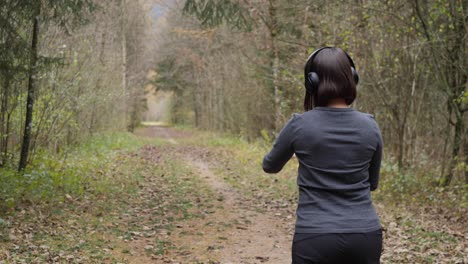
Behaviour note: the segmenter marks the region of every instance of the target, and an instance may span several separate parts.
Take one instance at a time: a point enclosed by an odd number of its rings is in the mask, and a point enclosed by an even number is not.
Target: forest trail
[[[221,263],[288,263],[290,259],[290,244],[289,239],[292,234],[288,234],[280,219],[276,218],[272,212],[260,212],[252,210],[249,206],[247,201],[243,201],[242,196],[220,179],[210,170],[209,165],[202,161],[187,159],[198,171],[201,178],[219,195],[218,199],[218,205],[215,212],[201,222],[198,220],[188,224],[189,228],[194,228],[203,232],[204,236],[200,237],[198,242],[194,244],[194,240],[181,240],[180,243],[191,244],[193,249],[201,256],[206,249],[214,250],[218,250],[217,254]],[[234,223],[222,229],[213,230],[212,226],[225,223]],[[206,241],[215,238],[221,238],[214,246],[206,245]]]
[[[290,252],[294,226],[296,202],[284,200],[288,193],[281,193],[282,199],[265,203],[263,194],[254,194],[258,199],[246,196],[252,186],[246,188],[245,178],[234,179],[241,183],[234,188],[227,177],[234,177],[241,172],[242,166],[225,165],[226,156],[222,157],[217,152],[213,153],[207,150],[203,144],[198,145],[193,142],[196,135],[169,127],[153,126],[140,129],[136,134],[145,137],[164,139],[172,145],[173,156],[184,162],[194,171],[193,175],[199,179],[214,192],[211,198],[211,204],[198,203],[205,217],[183,221],[177,225],[177,230],[167,238],[175,246],[159,258],[168,263],[273,263],[277,264],[290,263]],[[461,257],[467,251],[467,229],[462,225],[440,224],[447,222],[442,215],[436,215],[430,210],[417,213],[397,207],[386,207],[381,201],[374,202],[384,228],[384,250],[382,254],[382,263],[454,263],[466,263],[466,257]],[[250,167],[246,177],[254,181],[263,181],[260,170]],[[252,188],[262,193],[273,186],[268,187]],[[283,177],[279,175],[266,178],[276,182],[277,177]],[[185,146],[184,139],[189,139],[189,144]],[[256,164],[259,160],[249,160]],[[280,192],[287,190],[279,188]],[[254,183],[257,187],[262,184]]]
[[[278,217],[280,213],[255,209],[250,200],[246,199],[223,179],[212,171],[211,167],[216,160],[207,161],[197,155],[191,155],[199,151],[192,149],[188,151],[182,147],[175,155],[181,157],[183,161],[195,170],[195,175],[213,190],[216,198],[213,206],[214,210],[209,212],[208,216],[203,219],[196,219],[177,224],[177,232],[169,238],[179,248],[188,249],[184,253],[185,257],[177,256],[175,251],[173,256],[166,256],[165,259],[171,259],[177,263],[182,260],[182,263],[194,263],[194,259],[190,260],[190,256],[195,257],[203,263],[289,263],[292,234],[283,219]],[[181,136],[180,132],[167,127],[155,126],[141,129],[136,133],[143,136],[162,138],[175,145],[179,144],[177,138]]]
[[[267,175],[260,170],[260,161],[267,147],[211,133],[153,125],[140,128],[125,140],[132,140],[126,145],[116,144],[110,152],[102,153],[99,148],[92,151],[109,159],[104,163],[88,152],[91,156],[78,159],[80,161],[90,159],[100,165],[82,174],[105,179],[102,185],[93,186],[108,189],[100,193],[97,189],[90,189],[83,195],[70,193],[50,204],[31,206],[25,204],[6,216],[0,224],[0,263],[59,263],[212,264],[259,264],[263,263],[280,264],[290,263],[290,253],[294,227],[296,200],[296,161],[292,159],[278,175]],[[468,263],[468,232],[463,215],[450,214],[442,208],[431,208],[411,209],[383,200],[378,191],[372,196],[384,229],[384,249],[381,263]],[[383,184],[379,192],[385,191]]]

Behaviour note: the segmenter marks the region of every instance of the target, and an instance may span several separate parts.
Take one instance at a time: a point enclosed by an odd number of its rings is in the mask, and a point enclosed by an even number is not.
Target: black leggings
[[[382,247],[382,230],[378,230],[366,233],[339,233],[317,234],[295,233],[292,248],[292,264],[341,264],[379,264]]]

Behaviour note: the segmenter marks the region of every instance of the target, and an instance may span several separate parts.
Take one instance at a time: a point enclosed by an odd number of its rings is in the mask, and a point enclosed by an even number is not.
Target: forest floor
[[[241,148],[236,140],[224,139],[210,134],[158,126],[140,128],[135,134],[146,142],[138,151],[115,150],[121,152],[115,161],[115,167],[111,176],[116,178],[114,184],[128,184],[127,191],[101,196],[66,197],[65,201],[57,205],[26,205],[6,218],[10,225],[1,232],[8,233],[8,238],[0,243],[0,263],[279,263],[290,263],[290,252],[293,233],[296,201],[294,161],[286,167],[284,172],[277,175],[266,175],[261,170],[259,158],[265,151],[253,145],[245,144]],[[467,226],[457,220],[451,222],[432,213],[415,213],[404,208],[387,206],[384,202],[375,202],[384,227],[384,251],[381,263],[468,263]]]

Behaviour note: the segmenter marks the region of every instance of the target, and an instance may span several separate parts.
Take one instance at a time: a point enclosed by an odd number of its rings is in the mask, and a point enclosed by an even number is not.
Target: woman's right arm
[[[278,173],[294,154],[293,143],[295,137],[297,132],[295,128],[294,122],[297,117],[298,116],[294,115],[287,123],[281,131],[276,140],[271,150],[264,158],[262,164],[263,170],[267,173]]]

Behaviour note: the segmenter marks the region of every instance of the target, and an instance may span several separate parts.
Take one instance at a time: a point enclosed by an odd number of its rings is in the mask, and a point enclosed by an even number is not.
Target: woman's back
[[[292,125],[299,127],[292,143],[296,155],[299,161],[298,179],[299,193],[299,201],[297,215],[296,232],[307,233],[330,233],[364,232],[376,230],[380,228],[379,220],[372,205],[370,197],[370,190],[377,187],[380,149],[382,144],[379,130],[372,116],[347,108],[316,107],[311,111],[295,116]],[[371,162],[374,157],[375,162]]]
[[[371,115],[365,114],[350,108],[317,107],[312,110],[299,115],[295,114],[281,132],[272,151],[264,158],[263,166],[266,171],[281,169],[278,160],[286,160],[290,158],[291,153],[295,153],[299,161],[299,165],[297,182],[299,187],[299,199],[297,212],[296,233],[345,233],[366,232],[376,230],[380,228],[379,220],[370,198],[370,190],[376,188],[378,182],[382,143],[378,127]],[[289,152],[286,146],[290,146]]]

